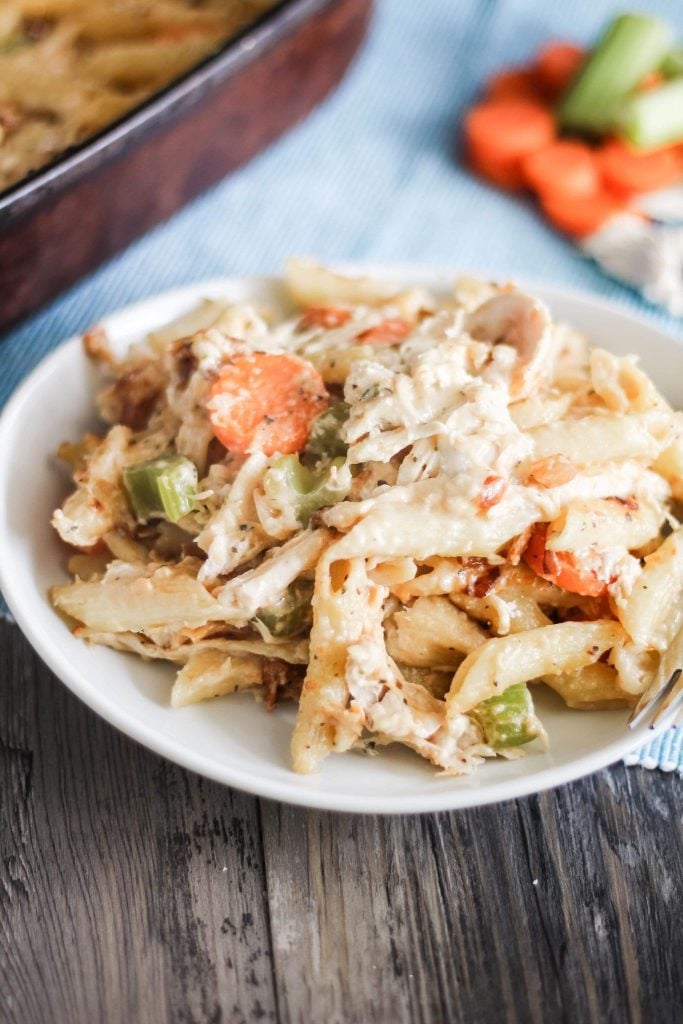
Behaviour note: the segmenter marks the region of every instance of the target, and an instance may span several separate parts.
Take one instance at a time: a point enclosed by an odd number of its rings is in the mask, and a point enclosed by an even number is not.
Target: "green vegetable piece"
[[[350,406],[345,402],[341,402],[332,406],[315,419],[311,427],[305,451],[320,457],[334,458],[346,455],[348,447],[341,436],[341,427],[349,420]]]
[[[194,499],[197,489],[197,469],[189,459],[180,455],[166,455],[131,466],[123,471],[122,480],[131,506],[137,521],[143,523],[155,518],[162,518],[174,523],[190,512],[194,506]]]
[[[300,579],[292,583],[284,595],[278,602],[258,609],[255,618],[262,623],[274,638],[286,638],[296,636],[304,632],[310,627],[312,620],[312,608],[311,604],[313,589],[313,581]]]
[[[277,459],[264,475],[263,487],[268,500],[275,509],[285,512],[294,507],[296,518],[301,525],[307,526],[313,513],[318,509],[337,503],[346,497],[350,489],[351,475],[343,457],[336,458],[322,471],[313,471],[302,465],[296,455],[287,455]]]
[[[27,45],[28,41],[25,36],[17,32],[17,33],[9,35],[0,40],[0,55],[7,55]]]
[[[620,134],[636,147],[644,149],[651,149],[683,140],[683,79],[675,79],[657,88],[634,96],[623,105],[616,123]]]
[[[529,742],[542,733],[542,727],[535,714],[531,696],[525,683],[511,685],[502,693],[479,703],[469,714],[476,720],[483,730],[486,742],[495,748],[505,748],[518,746]]]
[[[683,48],[677,48],[666,55],[659,69],[664,76],[668,78],[675,78],[683,75]]]
[[[612,127],[620,107],[625,99],[647,74],[658,69],[672,42],[672,30],[667,23],[648,15],[624,14],[614,19],[607,28],[560,105],[559,118],[561,126],[565,129],[599,135]]]

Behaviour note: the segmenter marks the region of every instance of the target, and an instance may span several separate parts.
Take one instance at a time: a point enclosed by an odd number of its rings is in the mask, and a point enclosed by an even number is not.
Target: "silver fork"
[[[660,673],[656,674],[653,681],[646,691],[642,694],[628,721],[628,727],[633,728],[649,715],[652,715],[649,724],[652,729],[666,718],[671,718],[670,725],[675,727],[683,724],[683,668],[677,667],[662,684]]]

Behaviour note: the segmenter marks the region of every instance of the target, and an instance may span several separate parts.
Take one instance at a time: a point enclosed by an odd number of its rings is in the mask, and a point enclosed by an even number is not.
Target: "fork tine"
[[[662,679],[661,670],[655,674],[650,686],[644,691],[632,712],[627,724],[629,728],[634,728],[651,708],[654,703],[660,694],[664,693],[667,688],[674,680],[681,671],[677,669],[672,675],[666,676]]]
[[[683,697],[683,671],[679,668],[672,676],[673,684],[653,719],[650,726],[653,727],[667,714],[671,707]]]

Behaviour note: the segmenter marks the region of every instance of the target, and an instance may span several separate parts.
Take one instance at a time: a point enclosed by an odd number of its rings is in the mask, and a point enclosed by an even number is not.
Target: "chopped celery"
[[[607,28],[562,102],[559,111],[560,125],[566,129],[599,135],[611,127],[623,101],[646,75],[658,68],[671,45],[672,31],[667,23],[648,15],[624,14],[614,19]]]
[[[296,455],[287,455],[277,459],[264,475],[263,485],[266,496],[274,508],[285,513],[293,508],[298,522],[305,527],[316,510],[343,500],[348,494],[351,483],[351,474],[343,458],[335,458],[324,470],[312,471],[302,465]]]
[[[521,683],[510,686],[500,694],[480,702],[470,713],[482,728],[486,740],[493,748],[504,748],[518,746],[529,742],[542,733],[542,728],[534,712],[533,703],[526,684]]]
[[[197,487],[197,469],[189,459],[180,455],[166,455],[131,466],[124,470],[122,476],[124,487],[136,519],[143,523],[154,518],[164,518],[171,522],[176,522],[192,510]]]
[[[651,149],[683,140],[683,79],[669,81],[660,87],[634,96],[623,105],[616,123],[621,134],[636,147],[644,149]]]
[[[295,636],[303,632],[310,627],[312,619],[312,609],[311,602],[313,590],[313,581],[299,579],[290,585],[285,594],[280,600],[270,605],[258,609],[255,617],[268,631],[274,638],[285,638]]]
[[[350,408],[346,402],[340,402],[329,408],[313,421],[306,446],[306,451],[316,456],[331,458],[346,455],[348,448],[341,436],[341,428],[348,420]]]
[[[18,30],[0,38],[0,55],[6,55],[12,53],[21,48],[27,45],[29,41],[25,35]]]
[[[677,48],[666,55],[659,69],[666,78],[673,78],[683,76],[683,48]]]

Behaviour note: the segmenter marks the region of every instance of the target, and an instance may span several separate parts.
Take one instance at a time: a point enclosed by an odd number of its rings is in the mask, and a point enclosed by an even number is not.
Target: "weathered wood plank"
[[[680,1021],[683,992],[678,957],[683,866],[681,857],[680,782],[660,774],[617,768],[542,796],[479,810],[419,818],[365,819],[312,813],[264,803],[264,836],[276,980],[282,1024],[390,1022],[394,1024],[425,1022],[591,1022],[613,1024]]]
[[[53,680],[12,626],[0,625],[0,1018],[10,1024],[53,1024],[278,1020],[305,1024],[563,1022],[678,1024],[683,997],[678,960],[682,885],[680,781],[660,774],[616,768],[575,785],[513,804],[439,816],[385,819],[327,815],[257,802],[195,777],[144,751],[99,721]]]
[[[257,801],[189,774],[153,756],[100,721],[53,679],[12,626],[0,622],[0,1015],[4,1024],[120,1024],[136,1022],[247,1022],[276,1019]]]

